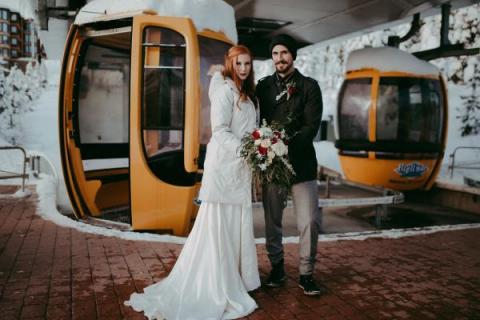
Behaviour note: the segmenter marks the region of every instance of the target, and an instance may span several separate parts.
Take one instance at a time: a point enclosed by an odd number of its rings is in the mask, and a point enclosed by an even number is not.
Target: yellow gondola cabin
[[[430,63],[418,59],[412,55],[395,48],[384,48],[369,48],[353,51],[348,58],[346,77],[339,94],[337,114],[337,125],[339,138],[336,142],[342,168],[347,179],[364,184],[382,186],[397,190],[430,189],[439,170],[445,150],[447,123],[447,99],[445,85],[438,69]]]
[[[193,202],[200,186],[203,149],[210,137],[208,90],[209,82],[208,70],[211,65],[223,63],[224,55],[233,42],[221,32],[198,31],[191,18],[161,16],[151,11],[142,11],[134,14],[100,15],[93,19],[72,25],[67,40],[61,75],[59,114],[60,141],[63,170],[68,192],[76,215],[82,217],[110,218],[114,216],[122,217],[135,230],[155,230],[181,235],[187,234],[197,209]],[[233,8],[227,7],[233,19]]]

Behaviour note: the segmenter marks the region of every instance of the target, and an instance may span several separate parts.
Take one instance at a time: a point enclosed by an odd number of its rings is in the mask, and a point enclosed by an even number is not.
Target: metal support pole
[[[450,42],[448,37],[449,29],[449,20],[451,5],[450,3],[443,3],[441,7],[442,16],[441,25],[441,32],[440,37],[441,35],[440,43],[440,47],[450,45]]]
[[[381,213],[382,209],[381,205],[376,205],[375,208],[375,225],[377,229],[380,229],[381,227]]]
[[[325,197],[326,199],[330,198],[330,176],[326,176],[326,182]]]

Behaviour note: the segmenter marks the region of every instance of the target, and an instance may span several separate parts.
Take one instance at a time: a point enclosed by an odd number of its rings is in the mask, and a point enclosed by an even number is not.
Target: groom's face
[[[293,67],[293,57],[292,55],[286,46],[279,44],[272,48],[272,59],[274,63],[277,72],[282,74],[283,73],[287,72],[289,70]]]

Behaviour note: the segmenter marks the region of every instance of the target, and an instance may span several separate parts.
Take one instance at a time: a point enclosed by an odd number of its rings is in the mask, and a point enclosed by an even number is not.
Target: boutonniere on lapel
[[[293,81],[286,84],[287,89],[287,101],[289,100],[291,96],[293,96],[296,92],[297,90],[296,85],[294,81]]]
[[[286,85],[286,89],[279,93],[276,97],[276,101],[279,101],[286,93],[286,100],[288,101],[292,95],[294,95],[297,91],[296,85],[294,81],[290,82],[289,81]]]

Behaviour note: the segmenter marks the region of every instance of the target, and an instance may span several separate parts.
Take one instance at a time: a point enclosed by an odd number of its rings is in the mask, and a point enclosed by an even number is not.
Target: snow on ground
[[[448,167],[451,162],[450,155],[454,152],[457,147],[480,147],[480,135],[473,135],[462,137],[460,133],[461,122],[459,118],[462,114],[463,104],[461,97],[469,94],[471,89],[465,86],[455,85],[449,82],[448,86],[449,94],[449,115],[446,150],[441,169],[438,179],[446,182],[450,182],[456,184],[463,184],[463,177],[465,176],[480,180],[480,153],[480,149],[460,149],[456,152],[455,161],[455,166],[462,166],[477,167],[477,169],[454,169],[454,175],[451,179]],[[480,63],[480,56],[478,60]]]
[[[316,152],[316,156],[318,164],[322,166],[333,170],[340,173],[343,173],[340,163],[338,155],[338,149],[336,149],[333,142],[329,141],[322,141],[318,142],[314,142],[314,147]]]
[[[60,155],[58,129],[58,86],[60,66],[60,61],[48,61],[46,65],[48,69],[49,79],[49,84],[37,102],[33,112],[25,113],[20,122],[20,131],[24,133],[20,144],[24,146],[30,153],[34,153],[42,155],[53,165],[57,177],[60,177],[60,183],[58,183],[57,200],[58,206],[64,211],[71,212],[71,206],[63,179]]]
[[[37,213],[43,218],[63,227],[71,228],[82,232],[112,237],[116,237],[127,240],[162,242],[178,244],[184,244],[186,239],[185,237],[134,232],[132,231],[123,231],[95,226],[79,221],[75,221],[61,214],[57,209],[55,204],[56,182],[51,176],[45,175],[41,175],[41,179],[35,181],[37,193],[39,197],[39,203]],[[476,228],[480,228],[480,224],[462,224],[460,225],[438,226],[417,228],[385,230],[336,234],[325,234],[319,236],[319,242],[324,242],[344,240],[363,240],[373,238],[388,238],[395,239],[419,235],[429,234],[442,231],[460,230]],[[283,243],[299,243],[299,237],[283,237]],[[265,244],[265,238],[255,238],[256,244]]]

